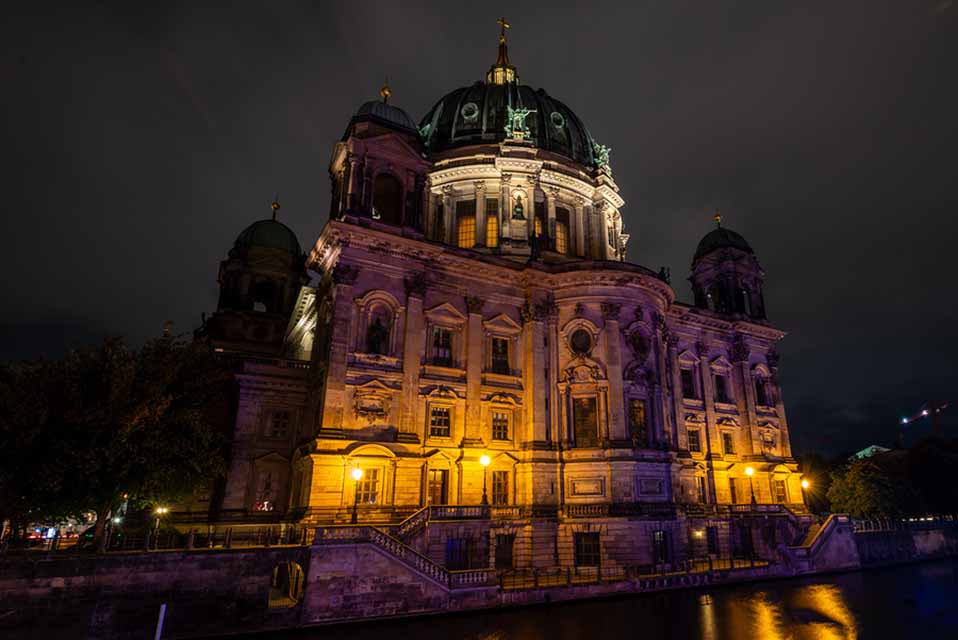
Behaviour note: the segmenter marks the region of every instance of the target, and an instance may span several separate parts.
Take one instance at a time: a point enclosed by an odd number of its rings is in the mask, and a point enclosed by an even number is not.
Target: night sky
[[[623,196],[630,260],[654,268],[670,266],[680,299],[691,299],[686,274],[698,239],[711,229],[714,209],[752,244],[765,270],[769,319],[790,333],[781,345],[781,376],[795,449],[830,453],[893,440],[899,417],[934,399],[955,400],[958,377],[958,124],[958,3],[951,0],[790,3],[674,1],[585,3],[548,8],[520,3],[442,3],[401,7],[398,2],[236,4],[240,7],[140,9],[139,3],[102,3],[81,9],[30,4],[33,15],[6,14],[0,26],[3,196],[0,358],[57,357],[66,349],[119,333],[137,345],[172,319],[178,331],[189,331],[215,306],[217,265],[245,225],[269,215],[269,202],[279,192],[282,218],[309,247],[328,219],[328,157],[354,111],[389,78],[393,100],[417,121],[443,94],[481,78],[495,58],[499,14],[510,20],[510,56],[524,83],[544,88],[579,114],[597,141],[612,147],[611,163]],[[953,404],[946,430],[958,436],[958,407]]]

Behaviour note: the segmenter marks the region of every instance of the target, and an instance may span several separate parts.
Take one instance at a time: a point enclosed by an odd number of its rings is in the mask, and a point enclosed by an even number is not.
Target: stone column
[[[673,417],[671,440],[678,449],[687,449],[688,445],[687,431],[685,427],[684,410],[684,399],[681,386],[681,377],[678,365],[678,357],[677,353],[678,337],[673,334],[665,327],[663,331],[664,335],[663,345],[664,357],[662,381],[665,382],[666,375],[671,383],[671,413]]]
[[[758,436],[757,429],[757,416],[754,392],[749,369],[749,348],[743,337],[739,335],[734,337],[730,351],[731,360],[733,364],[733,374],[738,374],[729,380],[733,385],[737,381],[733,378],[738,378],[741,385],[742,393],[735,394],[739,412],[744,419],[743,430],[746,435],[745,447],[750,455],[762,455],[761,440]]]
[[[605,260],[607,255],[607,235],[605,229],[605,215],[606,203],[603,201],[594,203],[592,219],[593,226],[592,239],[592,258],[596,260]]]
[[[546,443],[545,398],[545,381],[542,373],[545,367],[545,356],[543,342],[543,316],[541,307],[528,301],[521,312],[524,321],[523,336],[523,383],[525,394],[525,406],[526,428],[521,441],[536,443]]]
[[[584,205],[586,200],[581,197],[576,197],[574,213],[575,220],[574,225],[574,231],[575,253],[577,257],[583,257],[587,256],[587,247],[584,236],[586,227],[584,217],[586,215]]]
[[[779,421],[779,430],[781,454],[785,458],[791,458],[792,454],[784,404],[779,384],[778,374],[779,354],[772,348],[767,355],[767,360],[771,374],[772,387],[771,391],[774,395],[776,411]]]
[[[501,174],[499,211],[500,219],[500,238],[506,238],[510,237],[511,204],[511,174],[505,173]]]
[[[476,245],[484,247],[487,245],[486,232],[486,221],[485,202],[486,186],[484,181],[479,180],[474,182],[475,189],[476,225]]]
[[[617,441],[626,442],[630,440],[630,435],[624,412],[624,394],[622,376],[621,338],[620,328],[618,317],[622,305],[615,303],[602,303],[601,308],[605,325],[606,361],[609,389],[609,400],[610,438],[613,442]]]
[[[443,196],[442,196],[444,219],[444,235],[439,240],[447,244],[452,244],[452,240],[455,232],[454,226],[455,216],[453,196],[454,191],[452,185],[443,185],[442,190]]]
[[[424,274],[420,273],[404,280],[407,297],[406,302],[405,333],[403,343],[403,381],[399,433],[396,439],[402,442],[421,442],[420,432],[424,428],[417,416],[419,379],[422,355],[424,350],[425,329],[423,311],[423,300],[427,284]]]
[[[546,318],[546,328],[548,339],[548,376],[549,424],[547,425],[546,440],[552,442],[557,442],[563,439],[560,430],[561,419],[560,400],[558,393],[559,353],[558,320],[558,308],[553,304],[547,309]]]
[[[716,458],[721,459],[725,452],[720,432],[716,420],[716,413],[714,407],[714,390],[711,369],[708,359],[709,354],[707,345],[699,341],[696,345],[696,351],[699,358],[698,366],[702,396],[706,417],[706,427],[712,453]]]
[[[345,383],[351,330],[353,303],[352,289],[359,273],[359,267],[340,262],[333,268],[333,305],[332,328],[329,352],[329,360],[325,390],[325,399],[322,415],[321,437],[343,437],[342,430],[346,399]]]
[[[545,189],[546,199],[546,214],[545,227],[543,231],[547,239],[543,248],[547,248],[550,250],[555,250],[556,207],[556,202],[560,191],[558,187],[549,186]]]
[[[482,369],[484,360],[483,347],[484,339],[482,321],[482,312],[483,300],[477,297],[466,296],[465,301],[468,312],[468,322],[466,330],[466,404],[464,436],[460,446],[483,446],[483,435],[484,431],[481,421],[481,397]]]

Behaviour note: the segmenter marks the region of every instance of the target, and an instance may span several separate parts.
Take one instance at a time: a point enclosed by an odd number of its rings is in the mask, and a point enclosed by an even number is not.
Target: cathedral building
[[[778,383],[776,345],[785,335],[766,320],[763,271],[750,244],[719,222],[696,246],[691,264],[692,303],[679,302],[666,274],[626,261],[625,205],[612,174],[609,148],[598,143],[572,109],[543,90],[524,85],[509,60],[503,23],[497,59],[483,80],[444,94],[418,123],[392,102],[388,87],[356,111],[331,153],[329,222],[307,252],[275,214],[244,229],[219,269],[219,307],[203,328],[220,354],[236,363],[236,395],[228,476],[208,512],[218,522],[372,525],[449,569],[659,564],[711,554],[768,553],[795,533],[790,524],[807,513]]]

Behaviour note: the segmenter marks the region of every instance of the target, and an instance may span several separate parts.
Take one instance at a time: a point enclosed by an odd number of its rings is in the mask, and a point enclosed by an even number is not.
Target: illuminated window
[[[773,487],[775,495],[775,502],[778,503],[783,504],[787,503],[787,495],[786,484],[784,480],[773,480]]]
[[[495,411],[492,414],[492,440],[509,440],[509,421],[507,412]]]
[[[600,540],[598,532],[579,532],[574,534],[574,548],[575,554],[574,559],[576,567],[599,566],[600,562]]]
[[[499,237],[498,200],[492,199],[487,199],[485,207],[486,211],[486,245],[491,248],[499,247]]]
[[[492,471],[492,495],[491,497],[493,505],[505,505],[509,503],[509,471]]]
[[[541,236],[543,227],[542,226],[542,221],[540,217],[536,215],[534,225],[534,234],[537,236]]]
[[[476,243],[476,204],[475,200],[464,200],[456,203],[456,220],[457,246],[463,248],[473,248]]]
[[[701,452],[700,431],[697,429],[689,429],[688,432],[688,450],[691,452]]]
[[[430,414],[430,436],[441,437],[449,437],[451,428],[451,409],[448,407],[431,407]]]
[[[471,248],[475,246],[476,231],[475,226],[475,216],[461,216],[458,218],[457,231],[457,245],[461,248]]]
[[[291,419],[290,412],[285,410],[278,410],[271,413],[269,423],[269,436],[272,438],[286,438],[288,434]]]
[[[567,254],[569,245],[568,238],[568,230],[566,224],[561,222],[556,222],[555,241],[555,251],[561,254]]]
[[[376,504],[378,501],[379,477],[378,469],[366,469],[362,478],[358,481],[357,492],[357,502],[361,504]]]

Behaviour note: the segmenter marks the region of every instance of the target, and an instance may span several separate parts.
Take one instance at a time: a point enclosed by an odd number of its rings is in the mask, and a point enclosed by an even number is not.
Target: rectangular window
[[[268,433],[271,438],[286,438],[289,432],[291,417],[290,412],[285,410],[278,410],[272,412],[270,416]]]
[[[629,402],[629,420],[630,436],[634,446],[643,448],[649,446],[649,441],[646,414],[646,402],[642,399],[631,399]]]
[[[452,538],[447,540],[446,545],[446,565],[449,570],[463,570],[472,568],[474,557],[474,547],[473,540],[468,538]]]
[[[461,248],[473,248],[476,243],[476,221],[475,216],[463,216],[459,215],[457,221],[457,246]]]
[[[486,224],[486,246],[490,248],[496,248],[499,244],[499,203],[498,199],[487,198],[485,202]]]
[[[449,437],[451,429],[451,409],[448,407],[431,407],[430,412],[430,436],[443,437]]]
[[[708,502],[707,497],[707,492],[705,478],[704,476],[696,476],[696,483],[698,496],[697,497],[699,502],[704,504]]]
[[[655,563],[666,563],[670,561],[669,539],[666,531],[662,530],[655,530],[652,537],[653,547],[653,558]]]
[[[694,382],[694,377],[692,369],[681,369],[681,381],[683,397],[687,399],[697,399],[696,386]]]
[[[598,532],[579,532],[574,534],[575,566],[580,567],[599,566],[600,562],[600,540]]]
[[[357,502],[360,504],[376,504],[378,501],[379,477],[379,469],[366,469],[362,478],[358,481],[357,494]]]
[[[734,435],[730,432],[727,431],[722,433],[723,447],[725,455],[730,455],[735,454],[734,439]]]
[[[715,401],[721,403],[730,403],[731,401],[729,393],[727,376],[720,374],[714,375],[715,395]]]
[[[739,499],[740,493],[738,485],[738,479],[732,478],[729,479],[730,501],[731,504],[739,504]]]
[[[719,532],[717,526],[706,526],[706,536],[708,553],[716,555],[720,553],[719,540]]]
[[[598,446],[597,402],[595,397],[573,398],[573,419],[575,447],[585,448],[589,447],[593,448]]]
[[[787,504],[787,495],[786,484],[784,480],[773,480],[773,486],[775,494],[775,502],[781,504]]]
[[[509,502],[509,471],[492,471],[492,505],[507,505]]]
[[[613,225],[609,225],[607,229],[608,239],[608,243],[611,247],[615,248],[615,230]]]
[[[433,327],[433,352],[432,363],[439,366],[452,366],[452,334],[451,330],[440,327]]]
[[[701,452],[700,431],[697,429],[688,429],[688,448],[689,452],[697,453]]]
[[[511,372],[509,358],[509,341],[507,338],[495,337],[491,341],[491,356],[492,372],[498,374],[509,375]]]
[[[509,417],[507,412],[501,411],[492,411],[492,440],[509,440]]]
[[[495,538],[495,569],[512,569],[514,565],[513,558],[513,553],[515,538],[515,534],[497,534]]]
[[[555,229],[555,252],[565,255],[569,254],[570,248],[570,215],[567,209],[560,207],[556,208]]]

